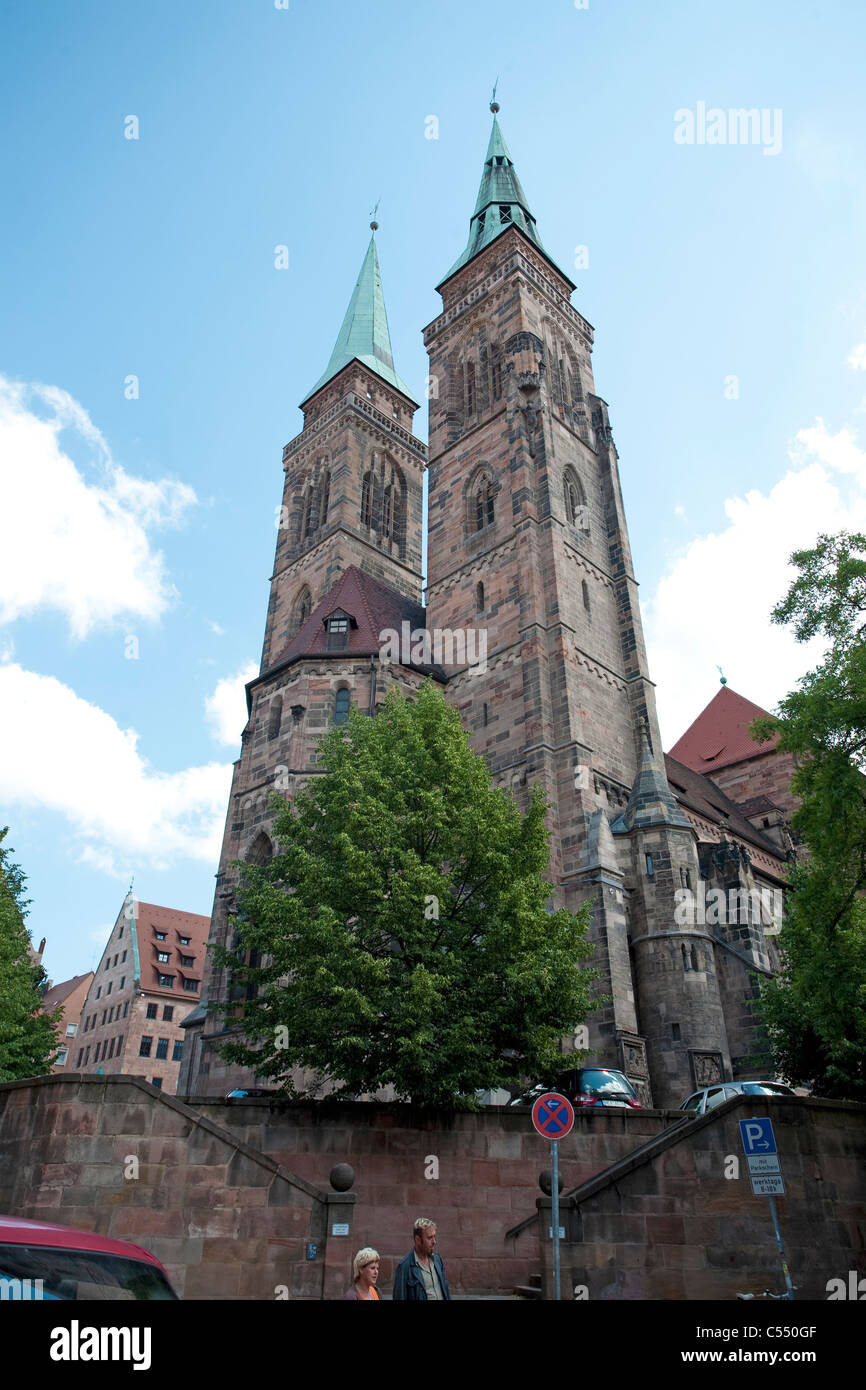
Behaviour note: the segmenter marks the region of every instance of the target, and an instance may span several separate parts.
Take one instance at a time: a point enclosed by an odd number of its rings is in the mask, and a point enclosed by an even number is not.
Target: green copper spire
[[[414,403],[411,393],[394,368],[392,353],[375,238],[378,225],[375,220],[370,224],[373,231],[363,264],[326,370],[311,390],[305,396],[302,405],[351,361],[357,359]]]
[[[470,224],[469,238],[466,248],[443,279],[442,284],[512,225],[517,226],[550,261],[538,234],[534,217],[528,207],[528,203],[496,117],[500,107],[493,96],[490,108],[493,114],[493,123],[478,195]]]

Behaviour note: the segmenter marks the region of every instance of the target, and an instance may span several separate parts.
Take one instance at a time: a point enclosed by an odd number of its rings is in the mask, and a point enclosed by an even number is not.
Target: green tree
[[[24,920],[29,902],[23,898],[25,878],[20,868],[9,860],[9,852],[2,844],[9,827],[0,830],[0,1081],[17,1080],[48,1073],[58,1049],[56,1029],[62,1015],[62,1009],[48,1015],[41,1011],[46,979],[43,968],[34,962],[29,953],[30,940]]]
[[[760,1006],[778,1071],[792,1082],[811,1086],[817,1094],[866,1101],[866,831],[866,536],[842,533],[837,536],[820,535],[815,549],[793,553],[790,561],[800,570],[787,595],[773,610],[773,621],[791,625],[799,641],[820,637],[828,644],[825,657],[779,705],[778,717],[758,720],[751,730],[762,741],[778,733],[778,750],[794,753],[798,764],[791,788],[803,802],[792,821],[809,854],[792,870],[785,923],[779,937],[784,962],[780,975],[762,989]]]
[[[375,719],[351,710],[348,722],[331,730],[321,741],[316,759],[324,774],[311,778],[291,806],[281,802],[275,828],[280,851],[266,867],[244,867],[237,924],[241,954],[256,951],[265,964],[241,967],[232,951],[217,950],[218,963],[232,970],[237,986],[259,986],[256,997],[239,1001],[224,1014],[226,1026],[239,1028],[244,1038],[224,1045],[223,1054],[292,1089],[287,1072],[302,1067],[340,1084],[336,1095],[358,1095],[392,1085],[398,1096],[429,1107],[475,1108],[474,1092],[549,1073],[562,1064],[558,1040],[587,1016],[595,971],[579,969],[578,960],[589,953],[586,935],[590,909],[550,911],[544,800],[537,787],[523,816],[509,794],[492,787],[487,764],[471,750],[458,716],[429,681],[413,702],[392,689]]]

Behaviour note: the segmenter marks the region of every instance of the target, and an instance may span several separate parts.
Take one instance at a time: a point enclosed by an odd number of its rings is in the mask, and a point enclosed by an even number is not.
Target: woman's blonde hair
[[[379,1253],[371,1247],[364,1247],[358,1251],[353,1260],[353,1282],[357,1282],[362,1269],[375,1261],[380,1259]]]

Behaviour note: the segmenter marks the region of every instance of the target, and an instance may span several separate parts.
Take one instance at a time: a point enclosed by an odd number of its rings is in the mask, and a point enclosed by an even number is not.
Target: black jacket
[[[393,1301],[427,1301],[426,1289],[422,1273],[415,1260],[414,1248],[401,1262],[396,1269],[394,1278]],[[440,1281],[444,1298],[450,1300],[451,1296],[442,1261],[439,1255],[434,1251],[432,1257],[433,1264]]]

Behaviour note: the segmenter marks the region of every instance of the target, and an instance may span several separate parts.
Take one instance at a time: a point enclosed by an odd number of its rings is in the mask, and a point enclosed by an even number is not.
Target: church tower
[[[318,741],[331,725],[346,720],[350,703],[373,716],[392,683],[416,690],[427,673],[422,667],[380,664],[380,632],[409,622],[413,630],[425,626],[421,595],[422,488],[427,449],[411,432],[417,404],[394,366],[375,240],[376,222],[328,367],[302,401],[303,429],[283,450],[284,482],[260,672],[247,686],[248,719],[234,771],[211,922],[210,943],[233,946],[230,915],[236,906],[237,860],[264,863],[274,854],[272,797],[275,791],[290,800],[301,781],[316,773],[315,752]],[[185,1020],[186,1038],[178,1092],[222,1094],[232,1086],[255,1084],[248,1070],[225,1063],[210,1045],[227,1037],[204,1004],[230,1001],[235,988],[228,973],[208,960],[200,1004]]]
[[[589,1041],[595,1062],[623,1068],[645,1097],[663,1105],[691,1090],[687,1051],[693,1030],[678,1008],[680,1050],[674,1058],[664,1037],[647,1039],[666,990],[677,992],[681,940],[674,941],[674,887],[698,875],[695,835],[667,785],[608,410],[595,390],[591,360],[593,328],[569,302],[575,286],[546,251],[501,131],[494,100],[492,130],[466,247],[439,285],[444,311],[424,330],[430,365],[428,628],[485,630],[487,664],[450,673],[447,691],[497,778],[525,806],[529,784],[540,780],[550,804],[551,875],[557,905],[576,909],[589,897],[595,905],[592,932],[600,991],[613,1001],[591,1017]],[[728,1055],[715,981],[705,974],[701,1042]],[[643,951],[645,979],[657,982],[641,1008],[636,966]]]

